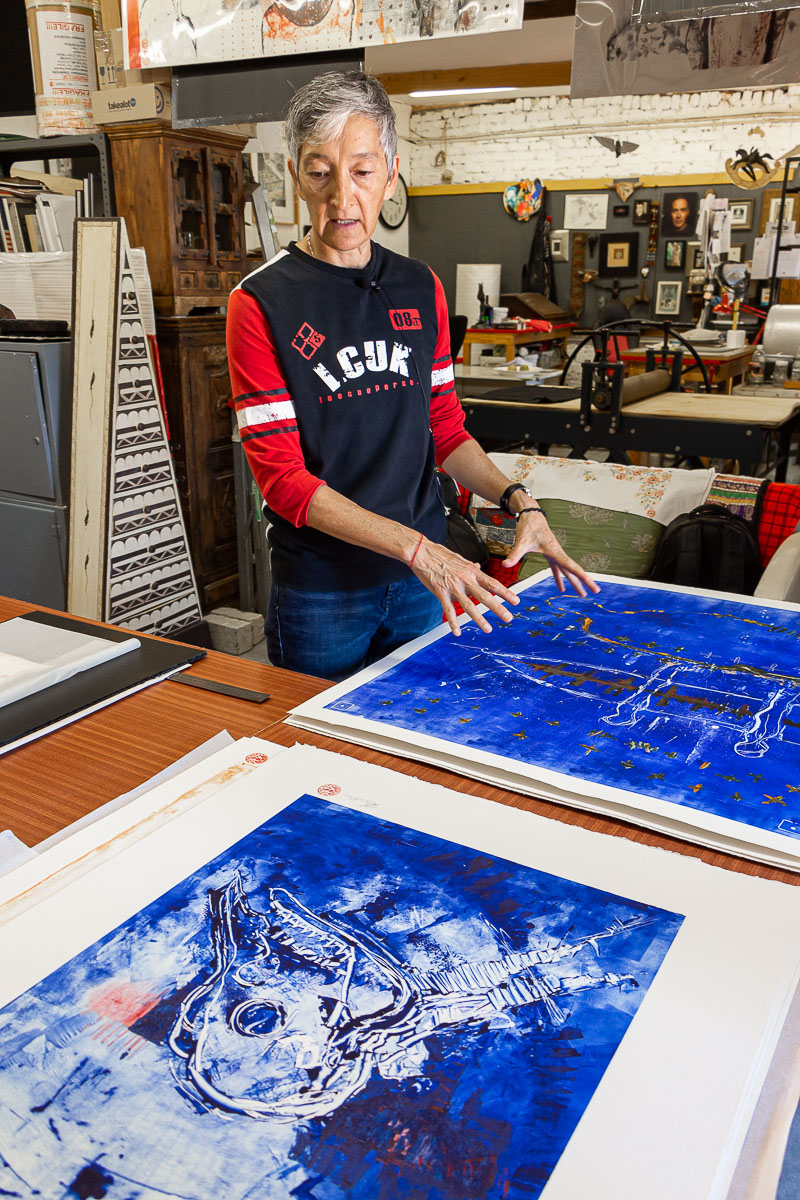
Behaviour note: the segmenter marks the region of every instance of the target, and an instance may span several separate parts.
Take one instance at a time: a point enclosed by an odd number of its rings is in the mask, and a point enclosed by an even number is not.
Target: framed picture
[[[632,223],[645,225],[649,224],[651,211],[651,200],[642,199],[634,201]]]
[[[638,251],[639,233],[629,233],[617,234],[605,233],[600,236],[600,243],[598,272],[600,276],[608,277],[638,274]]]
[[[605,193],[586,193],[584,194],[569,194],[565,197],[563,226],[567,229],[590,230],[602,230],[606,228],[609,196]]]
[[[552,260],[555,262],[569,262],[569,231],[564,229],[550,231],[550,247]]]
[[[740,263],[745,260],[745,243],[732,243],[727,255],[727,260],[733,262]]]
[[[689,273],[687,287],[687,295],[693,295],[701,294],[704,290],[705,276],[705,271],[693,271]]]
[[[785,199],[783,220],[784,224],[789,221],[795,219],[795,196],[787,195]],[[769,202],[768,215],[768,221],[778,222],[779,217],[781,198],[779,194],[777,197],[772,197]]]
[[[705,266],[701,244],[695,241],[686,243],[685,258],[684,260],[685,272],[687,276],[694,272],[705,270]]]
[[[750,200],[742,200],[732,201],[729,206],[729,211],[731,215],[731,228],[736,229],[749,230],[752,228],[753,216],[753,208],[754,202],[751,198]]]
[[[666,240],[664,244],[664,265],[666,269],[675,270],[682,270],[686,257],[686,249],[687,243],[681,240]]]
[[[663,207],[661,223],[661,232],[668,237],[692,237],[695,233],[699,208],[699,195],[689,190],[685,191],[665,193]]]
[[[680,311],[682,288],[682,281],[660,280],[657,285],[655,304],[655,316],[678,316]]]
[[[262,184],[268,196],[275,223],[292,224],[295,219],[294,188],[288,168],[288,150],[285,142],[282,122],[257,123],[256,138],[251,140],[245,149],[251,152],[252,171],[256,182]]]
[[[629,204],[619,204],[613,206],[612,212],[615,217],[620,217],[624,218],[629,216],[630,208]]]

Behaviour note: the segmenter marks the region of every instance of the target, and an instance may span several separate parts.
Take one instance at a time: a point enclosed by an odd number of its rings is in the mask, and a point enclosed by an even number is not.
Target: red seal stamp
[[[341,790],[341,786],[331,783],[320,785],[317,789],[317,791],[320,796],[327,797],[331,797],[340,794]]]
[[[268,761],[269,756],[267,754],[260,752],[252,752],[245,757],[244,761],[249,764],[260,764]]]

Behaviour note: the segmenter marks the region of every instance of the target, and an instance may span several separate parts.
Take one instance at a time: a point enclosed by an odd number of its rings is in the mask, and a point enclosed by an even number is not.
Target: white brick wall
[[[535,176],[547,181],[587,178],[614,178],[723,172],[726,158],[733,158],[738,147],[756,145],[776,158],[800,144],[800,83],[782,88],[653,96],[632,96],[576,100],[561,96],[527,98],[449,109],[432,109],[412,114],[411,184],[418,186],[441,184],[443,168],[452,172],[454,184],[516,180]],[[594,140],[595,133],[638,143],[638,150],[618,157]],[[447,121],[446,168],[433,165],[438,152],[445,148],[442,132]],[[765,136],[749,132],[759,125]]]

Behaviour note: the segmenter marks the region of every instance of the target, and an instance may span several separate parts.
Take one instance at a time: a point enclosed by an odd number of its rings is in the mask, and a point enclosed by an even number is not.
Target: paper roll
[[[500,286],[501,264],[457,264],[455,314],[466,315],[470,327],[475,325],[479,317],[480,305],[477,296],[479,287],[482,283],[484,292],[490,305],[495,305],[499,302]]]

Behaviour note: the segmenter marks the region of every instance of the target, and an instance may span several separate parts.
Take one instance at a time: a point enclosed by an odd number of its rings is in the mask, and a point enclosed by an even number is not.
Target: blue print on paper
[[[549,578],[524,591],[509,626],[496,621],[488,637],[468,623],[458,639],[450,633],[369,683],[327,706],[331,708],[578,778],[669,801],[771,831],[800,837],[800,613],[657,589],[606,583],[598,597],[561,596]]]
[[[529,1199],[540,1194],[681,925],[681,917],[305,796],[0,1011],[0,1195],[108,1198],[112,1200],[252,1200],[308,1197],[312,1200],[442,1200]]]

